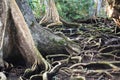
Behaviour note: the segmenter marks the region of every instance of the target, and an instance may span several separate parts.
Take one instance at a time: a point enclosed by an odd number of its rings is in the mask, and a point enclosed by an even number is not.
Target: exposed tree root
[[[32,65],[32,68],[26,69],[20,80],[50,80],[54,79],[63,80],[75,80],[73,79],[86,80],[110,80],[108,79],[115,80],[113,79],[117,77],[116,76],[120,75],[120,57],[119,53],[120,51],[120,47],[119,42],[120,44],[120,38],[119,40],[118,36],[112,35],[108,35],[111,34],[113,32],[111,26],[103,27],[104,25],[103,26],[102,22],[100,26],[90,25],[84,24],[81,28],[80,24],[74,23],[70,23],[63,20],[60,21],[60,22],[56,23],[57,21],[51,21],[49,25],[48,23],[48,27],[56,26],[57,25],[61,25],[61,21],[64,24],[68,27],[71,26],[75,26],[76,30],[76,32],[73,31],[72,35],[76,35],[78,36],[71,37],[71,32],[70,34],[67,38],[63,33],[61,34],[57,34],[61,37],[65,39],[66,43],[64,44],[66,49],[69,54],[67,55],[63,54],[47,55],[46,56],[47,62],[43,57],[41,60],[41,56],[36,47],[30,45],[33,41],[29,35],[29,37],[27,36],[24,37],[22,30],[25,34],[24,29],[27,26],[20,25],[19,22],[17,24],[16,16],[18,20],[19,18],[20,17],[15,14],[12,14],[13,19],[15,24],[15,28],[22,34],[17,34],[19,37],[19,43],[21,43],[20,51],[24,51],[24,53],[28,51],[28,50],[34,53],[36,54],[36,56],[32,58],[31,58],[29,62],[31,61],[31,59],[35,58],[35,60],[29,65]],[[13,10],[16,9],[16,8],[13,1],[11,8],[12,13],[16,13],[17,10]],[[44,22],[51,19],[47,19],[49,14],[46,14],[42,20]],[[26,37],[32,41],[28,44],[27,45]],[[26,25],[23,21],[25,20],[21,19],[20,18],[20,22],[25,25]],[[71,39],[73,39],[76,38],[76,42],[72,42]],[[25,43],[22,43],[22,40],[26,41],[25,42]],[[26,43],[27,47],[23,46]],[[104,35],[101,31],[105,32]],[[50,15],[54,16],[51,13],[50,12]],[[28,45],[30,48],[30,50],[28,49]],[[59,19],[58,15],[57,18],[58,19]],[[56,18],[52,19],[54,20]],[[28,57],[27,57],[28,59],[30,58]],[[44,63],[41,62],[44,61]],[[14,8],[13,6],[14,4]]]
[[[71,28],[69,27],[76,28],[74,27],[78,27],[82,24],[70,22],[65,21],[64,19],[60,17],[60,20],[63,24],[65,26]]]

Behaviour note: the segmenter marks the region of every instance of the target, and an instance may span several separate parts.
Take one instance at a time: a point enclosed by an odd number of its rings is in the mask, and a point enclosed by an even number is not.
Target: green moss
[[[67,42],[66,41],[65,39],[58,40],[55,40],[55,38],[50,39],[52,42],[53,43],[56,45],[63,45]]]
[[[61,40],[57,42],[62,45],[63,44],[65,44],[65,40]]]

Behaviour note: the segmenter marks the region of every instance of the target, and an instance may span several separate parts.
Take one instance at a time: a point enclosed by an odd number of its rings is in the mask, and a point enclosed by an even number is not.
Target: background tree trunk
[[[47,23],[47,27],[59,25],[62,25],[62,23],[59,18],[59,14],[55,5],[55,4],[54,0],[47,0],[49,1],[45,0],[46,10],[45,11],[45,15],[40,22],[41,25],[46,25]]]
[[[107,15],[112,18],[113,18],[113,19],[119,28],[120,28],[120,0],[106,0],[108,3],[107,11]]]

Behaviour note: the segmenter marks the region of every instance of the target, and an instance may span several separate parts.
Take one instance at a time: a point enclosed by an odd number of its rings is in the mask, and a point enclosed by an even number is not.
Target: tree
[[[112,18],[113,18],[113,19],[118,26],[120,26],[120,1],[118,0],[107,0],[108,4],[107,11],[108,16]]]
[[[104,0],[94,0],[95,6],[95,10],[94,15],[97,16],[99,15],[101,6],[102,6],[102,1]]]
[[[24,76],[27,78],[34,74],[38,74],[42,71],[46,71],[51,68],[50,67],[49,63],[42,57],[43,53],[50,54],[55,54],[56,52],[59,53],[59,52],[62,53],[68,52],[66,50],[66,48],[76,52],[77,51],[73,49],[77,49],[74,47],[77,46],[79,50],[80,47],[75,44],[73,43],[75,42],[68,41],[65,37],[63,38],[56,35],[52,32],[48,30],[41,27],[36,21],[28,4],[27,0],[21,0],[23,1],[17,0],[1,0],[2,4],[0,4],[1,7],[2,5],[1,9],[5,8],[5,11],[2,17],[1,18],[1,22],[5,23],[4,24],[4,27],[2,24],[2,31],[3,33],[0,33],[0,35],[4,34],[5,32],[5,36],[1,36],[0,37],[2,37],[0,43],[2,43],[3,40],[2,39],[4,39],[3,52],[3,57],[8,63],[12,63],[14,65],[20,65],[19,62],[24,63],[22,66],[26,66],[28,68],[32,68],[27,70],[26,69]],[[3,6],[5,3],[8,8],[8,9],[4,6]],[[6,26],[6,31],[5,29]],[[11,4],[8,4],[9,3]],[[5,18],[2,18],[3,17]]]
[[[5,0],[1,0],[0,7],[0,67],[3,67],[4,65],[2,58],[3,56],[3,42],[4,38],[3,40],[5,34],[5,30],[7,25],[8,13],[7,15],[8,9],[8,4],[6,0],[4,1]]]
[[[19,11],[19,7],[17,5],[15,0],[11,0],[10,2],[10,6],[11,11],[9,10],[8,12],[7,10],[7,14],[10,11],[10,12],[10,14],[8,14],[9,19],[8,17],[6,21],[11,21],[7,23],[7,25],[9,24],[9,28],[11,30],[13,37],[15,46],[18,48],[22,56],[25,61],[25,66],[30,67],[32,66],[39,71],[43,70],[47,70],[48,69],[48,65],[49,65],[46,61],[42,56],[36,47],[33,40],[32,36],[28,27],[20,10]],[[4,4],[8,2],[6,0],[6,2]],[[8,27],[8,26],[4,25],[4,26]],[[15,54],[10,54],[13,55]],[[16,39],[18,40],[15,40]],[[40,66],[37,66],[38,65]]]
[[[62,25],[62,23],[59,18],[59,14],[55,5],[55,4],[54,0],[47,0],[49,1],[45,0],[46,9],[45,10],[45,15],[39,23],[43,25],[47,24],[47,27],[58,25]]]

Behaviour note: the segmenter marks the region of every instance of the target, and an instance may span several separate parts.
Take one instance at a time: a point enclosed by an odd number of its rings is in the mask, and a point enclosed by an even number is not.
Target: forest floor
[[[60,57],[62,58],[58,60],[56,60],[54,56],[51,60],[54,62],[55,61],[62,61],[67,60],[68,62],[68,64],[67,65],[62,67],[54,78],[53,80],[120,80],[120,34],[119,30],[120,31],[115,24],[114,21],[107,18],[98,18],[94,19],[79,19],[74,22],[76,22],[82,24],[78,27],[73,27],[75,26],[69,27],[55,28],[54,30],[55,32],[60,30],[62,32],[73,41],[74,41],[80,45],[81,49],[80,48],[80,53],[76,55],[66,55]]]
[[[120,30],[117,29],[115,24],[114,21],[111,20],[107,18],[99,18],[95,19],[79,19],[74,22],[76,22],[80,24],[80,26],[78,27],[71,26],[69,27],[62,26],[62,27],[53,28],[51,29],[55,32],[63,32],[70,40],[74,41],[81,46],[79,54],[71,55],[63,54],[51,55],[47,55],[46,59],[47,59],[49,63],[53,64],[56,62],[62,62],[66,61],[67,62],[65,66],[64,64],[55,75],[52,79],[53,80],[120,80],[120,36]],[[12,78],[12,76],[17,75],[18,77],[8,80],[18,80],[16,79],[20,76],[19,75],[23,74],[24,70],[22,67],[18,67],[16,68],[10,69],[9,74],[11,75],[8,77]]]

